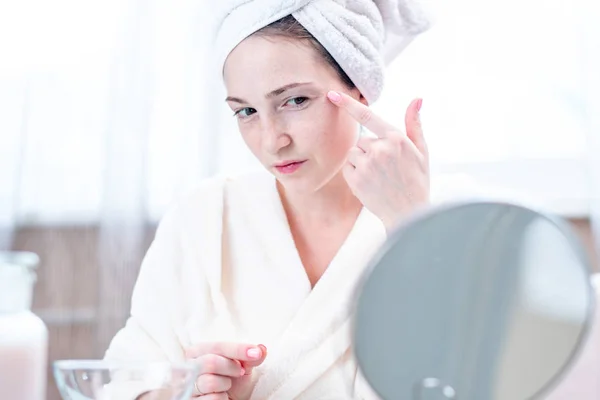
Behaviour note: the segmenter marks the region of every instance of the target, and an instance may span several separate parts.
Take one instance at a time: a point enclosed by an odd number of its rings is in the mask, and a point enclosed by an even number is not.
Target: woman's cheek
[[[311,126],[311,131],[319,137],[315,138],[320,142],[333,142],[337,141],[337,137],[339,134],[339,112],[333,104],[333,108],[327,104],[316,104],[312,109],[312,113],[307,113],[307,121]]]
[[[285,128],[292,136],[296,140],[303,140],[312,137],[314,140],[314,135],[320,130],[319,128],[322,123],[321,120],[321,116],[312,109],[308,107],[307,109],[290,112],[286,114]]]

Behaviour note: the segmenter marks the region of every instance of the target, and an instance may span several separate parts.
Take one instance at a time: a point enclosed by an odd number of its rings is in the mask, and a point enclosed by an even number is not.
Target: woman
[[[428,26],[411,1],[372,0],[233,0],[220,11],[215,37],[217,62],[227,90],[227,102],[238,121],[243,140],[266,169],[264,173],[207,181],[167,213],[145,258],[134,290],[130,320],[109,345],[107,360],[170,361],[194,360],[201,370],[192,397],[207,400],[377,398],[359,374],[350,349],[348,324],[354,290],[363,270],[390,228],[430,200],[428,154],[419,118],[421,99],[411,102],[405,114],[404,127],[382,120],[367,107],[377,99],[383,85],[383,66],[397,55],[412,38]],[[572,373],[553,395],[555,399],[582,398],[595,390],[589,385],[599,364],[593,346],[588,348]],[[170,396],[144,387],[122,386],[122,398],[156,399]],[[358,134],[362,125],[377,137]]]
[[[389,61],[426,25],[412,5],[394,0],[313,1],[239,1],[225,5],[216,33],[217,59],[227,91],[227,102],[238,121],[243,140],[268,172],[207,181],[166,215],[144,260],[133,295],[130,320],[112,341],[105,358],[113,360],[196,360],[201,371],[192,396],[203,399],[295,399],[367,398],[373,394],[359,376],[350,350],[348,326],[353,290],[368,260],[385,238],[386,230],[429,201],[429,173],[427,149],[419,118],[421,99],[413,100],[405,114],[405,127],[384,121],[368,108],[381,92],[385,55]],[[360,135],[362,125],[378,137]],[[155,392],[138,398],[155,398]]]

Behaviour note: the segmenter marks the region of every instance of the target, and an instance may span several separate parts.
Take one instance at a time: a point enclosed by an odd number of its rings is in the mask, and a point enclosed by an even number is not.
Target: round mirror
[[[591,269],[583,248],[567,226],[559,220],[519,206],[504,203],[480,202],[435,208],[409,221],[393,233],[371,265],[359,290],[353,329],[355,353],[362,373],[373,389],[384,399],[428,400],[441,399],[477,400],[517,400],[538,398],[553,387],[572,363],[586,339],[594,309],[594,292],[590,281]]]

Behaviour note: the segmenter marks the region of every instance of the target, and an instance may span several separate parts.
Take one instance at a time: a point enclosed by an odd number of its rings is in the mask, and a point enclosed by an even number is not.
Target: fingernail
[[[420,112],[422,105],[423,99],[418,99],[417,104],[417,111]]]
[[[244,368],[242,368],[241,371],[241,375],[239,376],[244,376],[246,372]]]
[[[258,348],[252,348],[247,350],[247,356],[254,359],[259,359],[261,355],[261,350]]]
[[[338,93],[334,91],[329,91],[327,95],[329,99],[333,101],[334,102],[339,102],[341,99],[341,95]]]

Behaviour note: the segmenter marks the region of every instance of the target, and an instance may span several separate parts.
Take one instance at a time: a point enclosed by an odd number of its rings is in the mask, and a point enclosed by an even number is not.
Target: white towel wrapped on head
[[[379,97],[383,88],[384,78],[384,67],[396,57],[417,35],[429,28],[429,19],[417,0],[231,0],[219,2],[213,32],[217,66],[221,71],[229,54],[242,40],[264,27],[290,14],[319,41],[343,69],[370,104],[374,103]]]

